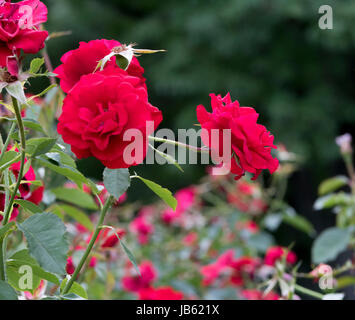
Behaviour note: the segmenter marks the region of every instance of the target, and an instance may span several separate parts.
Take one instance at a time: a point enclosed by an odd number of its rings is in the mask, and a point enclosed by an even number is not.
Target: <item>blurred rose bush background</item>
[[[142,184],[136,184],[117,202],[107,223],[119,228],[102,230],[93,254],[80,280],[91,298],[102,299],[140,298],[144,299],[179,298],[226,299],[275,299],[281,296],[296,299],[310,296],[296,289],[293,280],[296,276],[305,287],[319,290],[317,281],[322,274],[316,267],[320,262],[330,263],[341,275],[350,268],[345,262],[353,258],[347,247],[352,245],[349,232],[342,232],[354,224],[354,200],[349,190],[353,187],[348,155],[341,148],[342,161],[335,138],[344,133],[354,134],[354,49],[355,33],[352,23],[355,13],[355,4],[350,1],[329,1],[334,13],[334,30],[318,29],[318,9],[324,2],[302,0],[295,2],[254,0],[232,1],[147,1],[136,3],[131,1],[63,0],[46,0],[49,12],[46,28],[50,33],[71,31],[66,35],[50,40],[46,48],[54,67],[58,66],[60,57],[67,51],[78,47],[78,42],[96,39],[116,39],[123,43],[137,42],[141,48],[164,48],[168,53],[158,56],[145,56],[139,59],[145,70],[151,103],[165,112],[161,126],[174,129],[189,128],[196,120],[196,105],[209,105],[209,92],[231,93],[243,105],[255,107],[263,123],[272,130],[279,148],[277,154],[282,166],[273,176],[264,173],[257,182],[251,182],[250,177],[236,182],[230,177],[216,177],[209,174],[211,167],[185,164],[183,175],[173,166],[145,165],[137,168],[141,174],[174,191],[179,204],[176,213],[157,200]],[[73,272],[91,236],[92,226],[97,218],[94,199],[79,203],[66,195],[66,190],[76,187],[55,175],[48,174],[44,178],[46,187],[43,200],[48,208],[66,220],[71,242],[66,273]],[[97,159],[92,158],[77,161],[79,170],[94,180],[101,181],[104,168]],[[327,257],[322,246],[314,249],[317,235],[335,224],[339,228],[329,237],[339,244]],[[335,282],[335,289],[347,289],[347,298],[353,298],[353,279],[349,275]],[[116,235],[124,240],[137,261],[141,277],[127,258]],[[44,78],[30,80],[34,95],[49,85]],[[54,101],[35,100],[37,110]],[[40,297],[45,287],[44,282],[34,294]],[[51,109],[46,116],[55,119],[55,110]],[[104,190],[100,196],[103,201],[107,195]],[[338,178],[321,182],[333,176]],[[269,293],[261,295],[267,287]]]

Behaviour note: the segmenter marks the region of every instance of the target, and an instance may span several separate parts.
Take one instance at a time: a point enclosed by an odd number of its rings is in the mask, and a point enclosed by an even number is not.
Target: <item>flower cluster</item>
[[[66,143],[70,144],[72,150],[79,159],[93,156],[98,159],[107,167],[112,169],[125,168],[142,163],[147,153],[147,138],[155,130],[162,120],[162,115],[160,111],[149,103],[147,90],[143,76],[143,69],[135,57],[128,69],[124,70],[117,66],[114,57],[106,63],[103,69],[95,71],[99,61],[109,54],[115,48],[121,46],[119,42],[111,40],[95,40],[88,43],[81,43],[79,48],[65,54],[61,59],[63,63],[55,71],[61,80],[62,90],[68,93],[63,103],[63,107],[57,128]],[[133,140],[129,134],[138,132],[141,140],[136,142],[141,146],[128,153],[127,148]],[[134,139],[138,139],[136,135],[132,135]]]
[[[153,265],[150,261],[143,261],[139,267],[140,275],[134,274],[132,276],[133,269],[132,271],[132,267],[127,268],[126,274],[122,279],[122,284],[124,289],[130,292],[136,293],[140,300],[181,300],[183,297],[183,293],[176,291],[170,287],[156,287],[156,288],[152,286],[153,282],[157,279],[157,272]]]
[[[35,54],[44,47],[44,43],[48,35],[47,31],[40,30],[39,25],[47,21],[47,8],[40,0],[24,0],[16,3],[6,0],[0,0],[0,66],[4,68],[5,66],[12,75],[16,76],[18,72],[18,62],[20,59],[21,50],[25,53]]]

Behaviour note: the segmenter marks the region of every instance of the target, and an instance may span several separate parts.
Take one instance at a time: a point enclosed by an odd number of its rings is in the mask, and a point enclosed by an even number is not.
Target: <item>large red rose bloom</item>
[[[15,54],[19,56],[21,48],[26,53],[36,53],[44,47],[44,43],[48,35],[48,31],[42,31],[38,29],[38,25],[47,21],[47,8],[40,0],[25,0],[16,3],[12,3],[9,1],[0,1],[0,66],[3,67],[7,66],[8,58]]]
[[[87,43],[85,42],[80,42],[79,48],[68,52],[62,56],[61,60],[62,64],[54,70],[60,80],[60,85],[63,91],[67,93],[79,82],[82,76],[90,74],[94,72],[97,66],[99,61],[109,54],[113,48],[121,46],[120,42],[113,40],[101,39],[103,40],[93,40]],[[127,71],[128,74],[139,78],[141,86],[145,86],[145,79],[143,76],[144,70],[140,65],[136,57],[134,57]],[[119,69],[115,61],[115,57],[113,57],[105,64],[105,69]]]
[[[126,168],[143,162],[147,151],[147,137],[155,130],[162,120],[162,113],[148,102],[147,90],[141,86],[139,78],[130,76],[122,69],[116,70],[105,70],[101,72],[81,77],[80,81],[70,92],[63,102],[63,110],[58,122],[58,133],[62,135],[64,142],[70,144],[72,150],[79,159],[93,156],[100,160],[105,166],[111,169]],[[124,158],[124,152],[127,146],[133,142],[135,137],[130,141],[124,141],[124,133],[130,129],[135,129],[141,131],[143,150],[135,150],[140,153],[138,159],[135,153],[134,163],[127,163]],[[155,122],[153,127],[149,128],[147,121]]]
[[[222,155],[223,139],[222,130],[230,130],[231,134],[231,172],[235,174],[237,179],[244,175],[246,171],[254,174],[253,179],[256,179],[263,169],[269,169],[270,173],[275,172],[279,164],[278,160],[271,155],[271,149],[276,147],[273,143],[274,138],[264,126],[257,123],[258,115],[254,109],[249,107],[240,107],[238,101],[232,102],[229,92],[223,99],[220,95],[211,94],[212,113],[208,113],[202,104],[197,107],[197,117],[204,131],[201,135],[202,140],[215,154]],[[216,150],[217,143],[212,142],[212,130],[219,130],[219,148]]]

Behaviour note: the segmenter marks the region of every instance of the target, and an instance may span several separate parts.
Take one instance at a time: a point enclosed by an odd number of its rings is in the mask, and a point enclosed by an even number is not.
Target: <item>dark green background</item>
[[[145,68],[151,103],[159,107],[164,114],[163,128],[191,128],[196,122],[195,108],[199,103],[209,107],[209,92],[224,94],[229,91],[234,99],[238,99],[242,105],[255,107],[261,115],[260,120],[275,136],[276,143],[283,143],[292,151],[299,153],[304,159],[303,170],[293,176],[288,194],[289,200],[301,213],[313,217],[312,206],[318,183],[323,179],[343,170],[337,147],[334,142],[335,137],[341,133],[354,131],[355,116],[354,107],[355,30],[354,26],[355,2],[351,0],[334,1],[312,0],[232,0],[170,1],[147,0],[141,1],[119,0],[47,0],[49,15],[46,27],[50,32],[71,30],[73,35],[52,40],[47,45],[54,66],[58,66],[60,56],[69,50],[77,47],[79,42],[102,38],[116,39],[123,43],[137,42],[141,48],[166,49],[168,53],[141,57],[140,61]],[[173,189],[197,182],[204,173],[204,169],[197,166],[184,166],[185,174],[179,174],[174,166],[145,166],[136,169],[143,175]],[[318,23],[319,17],[318,8],[324,4],[332,5],[334,15],[334,30],[319,30]],[[81,168],[92,175],[97,173],[97,162],[90,160],[81,163]],[[131,198],[149,198],[150,194],[137,187]]]

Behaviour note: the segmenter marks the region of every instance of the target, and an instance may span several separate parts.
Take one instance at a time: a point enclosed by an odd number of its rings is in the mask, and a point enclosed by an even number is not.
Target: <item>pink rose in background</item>
[[[181,300],[183,299],[183,295],[180,291],[176,291],[170,287],[160,287],[158,288],[151,288],[141,289],[138,294],[139,294],[139,299],[142,300]]]
[[[148,219],[144,216],[139,216],[133,220],[130,225],[130,229],[132,232],[138,236],[138,240],[140,244],[147,244],[151,235],[154,231],[154,227]]]
[[[292,264],[296,263],[297,259],[297,257],[295,253],[285,248],[278,246],[274,246],[276,247],[270,247],[267,251],[265,255],[264,262],[267,265],[274,266],[276,262],[277,261],[283,259],[283,258],[286,253],[286,262],[290,264]]]
[[[280,298],[280,296],[274,292],[272,291],[266,294],[265,295],[262,291],[255,289],[247,289],[242,291],[242,295],[245,299],[250,300],[279,300]]]
[[[192,245],[196,244],[196,243],[198,240],[198,234],[195,232],[191,232],[185,236],[182,241],[184,245],[188,246],[192,246]]]
[[[140,264],[139,268],[141,275],[136,274],[136,271],[131,268],[129,269],[129,273],[131,273],[131,271],[135,273],[135,275],[131,275],[129,274],[125,275],[122,279],[122,284],[124,289],[131,292],[136,292],[142,289],[150,287],[152,283],[156,280],[157,276],[157,273],[153,265],[150,261],[145,261]]]
[[[234,258],[234,252],[233,250],[229,250],[224,253],[214,262],[201,268],[201,273],[203,276],[203,285],[207,286],[210,285],[215,282],[215,281],[219,276],[222,272],[224,272],[230,268]]]
[[[189,187],[180,190],[176,192],[175,197],[177,201],[177,207],[175,211],[174,210],[170,208],[165,210],[162,214],[162,220],[167,224],[177,223],[182,222],[181,219],[183,219],[183,214],[187,211],[191,209],[192,207],[196,202],[196,191],[194,187]]]

